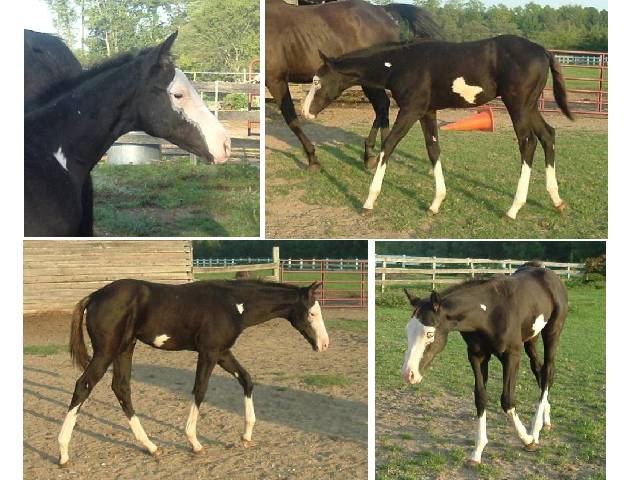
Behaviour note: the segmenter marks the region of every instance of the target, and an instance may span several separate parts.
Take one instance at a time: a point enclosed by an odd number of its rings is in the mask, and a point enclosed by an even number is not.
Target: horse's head
[[[402,374],[405,381],[412,384],[419,383],[422,379],[421,371],[425,370],[431,363],[434,357],[443,350],[446,344],[449,331],[446,324],[447,318],[442,305],[442,300],[437,292],[433,291],[429,299],[420,299],[405,291],[410,303],[414,309],[413,314],[408,323],[406,329],[407,333],[408,347],[405,353]]]
[[[151,135],[163,138],[211,162],[224,163],[230,156],[230,140],[224,128],[218,120],[209,110],[183,72],[174,65],[170,56],[170,50],[177,35],[176,31],[162,43],[143,52],[143,77],[141,86],[136,99],[138,120],[141,129]]]
[[[315,119],[316,115],[320,112],[341,94],[346,89],[356,84],[358,76],[353,72],[342,69],[336,65],[334,60],[329,58],[320,51],[319,54],[324,63],[313,77],[313,82],[309,91],[303,103],[302,111],[304,118],[311,120]]]
[[[325,351],[329,346],[329,338],[324,323],[320,306],[316,298],[317,292],[321,285],[321,282],[315,282],[308,287],[301,288],[299,301],[294,306],[287,320],[296,328],[309,343],[315,351]]]

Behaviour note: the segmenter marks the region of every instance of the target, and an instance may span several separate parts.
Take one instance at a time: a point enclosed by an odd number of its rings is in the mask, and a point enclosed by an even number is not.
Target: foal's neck
[[[250,298],[241,306],[244,310],[242,317],[243,329],[263,323],[278,318],[285,318],[289,316],[294,306],[298,299],[298,292],[290,291],[292,292],[274,292],[274,295],[260,298]]]

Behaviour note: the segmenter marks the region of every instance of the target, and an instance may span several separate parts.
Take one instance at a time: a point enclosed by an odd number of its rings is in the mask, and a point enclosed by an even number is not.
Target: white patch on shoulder
[[[480,308],[484,311],[488,310],[487,309],[486,305],[484,304],[480,304]]]
[[[64,169],[68,171],[67,165],[67,161],[66,157],[63,152],[61,147],[60,145],[57,151],[52,154],[55,158]]]
[[[540,314],[535,320],[533,325],[532,328],[533,332],[533,336],[535,336],[546,326],[547,322],[542,314]]]
[[[239,313],[242,314],[244,311],[244,304],[242,303],[238,303],[240,304],[236,304],[236,307]]]
[[[153,344],[157,347],[159,348],[162,347],[165,342],[171,337],[165,334],[163,334],[158,336],[153,340]]]
[[[474,105],[476,97],[479,93],[483,91],[483,88],[478,86],[468,85],[463,77],[458,77],[453,81],[452,86],[452,91],[459,94],[462,97],[469,103]]]
[[[385,62],[384,65],[385,67],[389,68],[393,65],[389,62]]]

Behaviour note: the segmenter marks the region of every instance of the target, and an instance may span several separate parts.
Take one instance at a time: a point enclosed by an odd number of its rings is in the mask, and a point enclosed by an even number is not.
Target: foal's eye
[[[183,94],[181,93],[175,93],[173,94],[174,98],[179,99],[183,98]]]
[[[430,339],[433,338],[434,338],[434,332],[427,332],[426,337]]]

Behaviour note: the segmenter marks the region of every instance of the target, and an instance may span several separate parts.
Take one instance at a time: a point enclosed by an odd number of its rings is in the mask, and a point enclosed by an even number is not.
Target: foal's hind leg
[[[530,339],[524,343],[525,352],[528,356],[530,360],[530,366],[533,373],[536,379],[538,386],[541,387],[541,371],[542,365],[538,356],[536,346],[537,336]]]
[[[542,330],[544,345],[544,362],[541,372],[541,394],[532,425],[532,433],[535,443],[539,443],[539,433],[543,426],[547,429],[551,429],[550,410],[550,403],[548,397],[549,391],[554,382],[555,374],[555,360],[558,344],[559,346],[559,328],[557,332]]]
[[[546,188],[554,205],[558,211],[562,211],[566,208],[566,204],[559,196],[555,167],[555,129],[546,123],[539,111],[536,108],[533,118],[533,128],[535,133],[543,147],[545,155],[545,166]]]
[[[158,450],[157,446],[149,440],[134,410],[131,399],[130,381],[131,375],[131,367],[133,352],[135,345],[135,340],[125,351],[121,353],[114,359],[113,370],[112,389],[118,400],[129,422],[131,428],[136,439],[152,454],[157,454]]]
[[[185,430],[188,439],[192,446],[194,454],[202,451],[202,447],[197,438],[196,429],[200,406],[205,396],[208,387],[208,383],[213,369],[218,361],[218,352],[205,351],[199,351],[197,365],[196,376],[193,393],[194,395],[194,402],[191,407]]]
[[[434,199],[428,210],[434,214],[438,213],[440,206],[446,195],[446,188],[440,160],[439,161],[440,151],[437,124],[437,111],[430,111],[423,117],[420,120],[423,133],[429,158],[432,164],[435,181],[435,194]]]
[[[517,137],[521,158],[521,173],[513,203],[509,210],[507,211],[506,216],[512,219],[516,219],[517,213],[526,202],[527,197],[531,171],[534,155],[537,143],[537,139],[531,126],[531,115],[528,109],[524,110],[519,108],[510,107],[509,103],[505,101],[513,122],[514,129]]]
[[[503,390],[501,398],[501,406],[510,418],[515,428],[517,434],[527,450],[535,449],[534,437],[527,432],[526,428],[519,418],[515,406],[515,389],[520,360],[520,351],[511,350],[506,352],[500,357],[503,367]]]
[[[219,365],[225,370],[237,378],[244,391],[245,421],[245,427],[244,432],[241,438],[244,446],[249,447],[251,443],[252,433],[256,421],[252,397],[253,385],[250,374],[242,367],[234,356],[231,351],[224,352],[219,361]]]
[[[362,90],[373,106],[376,116],[369,134],[365,141],[364,160],[366,166],[370,169],[376,168],[377,156],[374,151],[378,131],[381,129],[381,144],[383,144],[389,129],[389,115],[390,101],[385,90],[373,89],[363,86]]]
[[[79,409],[86,400],[94,387],[100,380],[103,376],[111,362],[111,358],[95,351],[93,357],[85,370],[76,383],[74,393],[60,432],[58,437],[59,449],[60,452],[59,465],[63,466],[69,461],[68,451],[68,447],[76,421]]]

